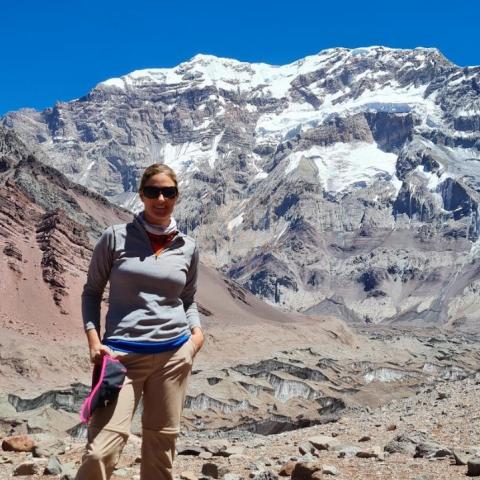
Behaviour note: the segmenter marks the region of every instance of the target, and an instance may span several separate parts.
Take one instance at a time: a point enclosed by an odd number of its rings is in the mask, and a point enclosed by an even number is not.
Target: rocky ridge
[[[54,169],[43,164],[12,134],[1,129],[0,134],[0,162],[3,166],[0,176],[0,229],[2,233],[0,248],[3,254],[3,261],[1,265],[2,285],[2,326],[33,319],[47,322],[51,325],[66,323],[60,318],[72,311],[79,311],[76,305],[82,280],[87,268],[92,249],[91,242],[99,233],[109,218],[127,218],[129,214],[110,204],[106,200],[82,187],[76,185]],[[99,207],[91,216],[80,207],[93,200],[105,208]],[[49,296],[52,303],[44,303]],[[74,299],[70,298],[70,292],[74,292]],[[51,291],[47,296],[45,289]]]

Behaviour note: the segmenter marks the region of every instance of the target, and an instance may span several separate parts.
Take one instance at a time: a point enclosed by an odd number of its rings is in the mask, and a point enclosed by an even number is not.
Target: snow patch
[[[210,139],[209,145],[205,145],[202,143],[190,143],[190,142],[174,145],[167,142],[163,147],[163,162],[167,164],[175,170],[175,171],[184,173],[184,172],[196,169],[200,163],[206,161],[211,168],[214,169],[217,153],[217,148],[223,134],[223,132]]]
[[[315,146],[306,151],[292,153],[289,157],[289,162],[284,174],[290,173],[297,168],[302,158],[312,160],[318,168],[319,174],[319,181],[326,190],[332,192],[340,192],[350,186],[364,186],[371,183],[380,176],[386,176],[391,182],[394,177],[397,157],[394,153],[383,152],[377,145],[364,142],[355,142],[353,143],[338,143],[328,146]]]
[[[237,227],[243,223],[243,217],[244,213],[242,213],[227,223],[227,230],[231,231],[232,230]]]

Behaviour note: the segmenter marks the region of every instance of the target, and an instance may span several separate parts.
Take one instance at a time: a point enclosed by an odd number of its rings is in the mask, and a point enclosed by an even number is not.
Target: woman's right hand
[[[102,344],[98,344],[100,345],[91,346],[90,349],[90,361],[95,364],[98,365],[101,363],[103,355],[107,355],[114,356],[110,348],[109,347]]]
[[[103,356],[106,355],[114,356],[110,348],[102,344],[99,337],[98,333],[95,329],[91,329],[86,332],[88,341],[90,357],[90,361],[98,366],[100,364]]]

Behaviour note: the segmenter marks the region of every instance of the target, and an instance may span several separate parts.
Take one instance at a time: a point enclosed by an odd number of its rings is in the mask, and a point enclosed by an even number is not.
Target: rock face
[[[10,132],[0,129],[0,162],[4,167],[0,175],[0,231],[2,235],[0,247],[7,261],[1,264],[2,280],[2,321],[6,317],[27,322],[34,317],[38,323],[50,317],[49,324],[60,319],[57,314],[64,315],[72,311],[78,311],[78,291],[91,254],[92,240],[98,236],[109,219],[129,218],[129,213],[114,206],[100,196],[88,191],[85,187],[77,186],[56,170],[42,163]],[[76,294],[74,299],[68,299],[71,290]]]
[[[84,97],[40,112],[30,110],[8,113],[1,122],[16,131],[24,141],[46,153],[50,163],[72,179],[129,207],[135,207],[135,191],[142,168],[153,161],[163,161],[174,167],[181,176],[182,199],[177,216],[182,227],[198,237],[205,258],[255,294],[281,307],[313,313],[332,313],[357,322],[396,322],[475,327],[478,317],[477,286],[479,221],[480,67],[458,68],[434,49],[396,50],[380,47],[356,49],[331,49],[284,66],[277,67],[199,55],[174,68],[143,70],[101,83]]]

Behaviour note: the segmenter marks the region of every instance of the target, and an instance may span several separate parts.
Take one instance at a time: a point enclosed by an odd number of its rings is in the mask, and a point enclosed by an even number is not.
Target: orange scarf
[[[166,235],[156,235],[149,232],[146,232],[148,236],[153,250],[156,256],[158,257],[169,243],[170,243],[177,234],[176,231]]]

